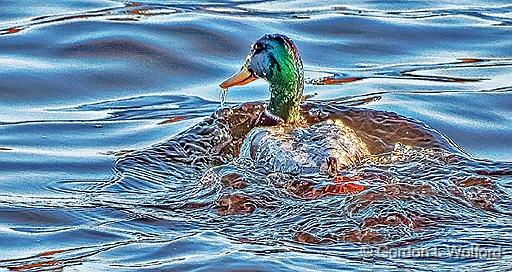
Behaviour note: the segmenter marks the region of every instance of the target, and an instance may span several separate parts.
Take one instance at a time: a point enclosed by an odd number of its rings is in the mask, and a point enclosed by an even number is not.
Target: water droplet
[[[220,104],[221,102],[220,107],[221,109],[224,108],[225,101],[227,94],[228,89],[226,88],[221,88],[220,99]]]

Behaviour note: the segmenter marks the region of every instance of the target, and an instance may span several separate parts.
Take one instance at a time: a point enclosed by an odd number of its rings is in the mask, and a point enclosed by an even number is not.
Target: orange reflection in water
[[[7,31],[7,33],[12,34],[20,32],[22,30],[19,28],[8,28]]]
[[[181,116],[174,116],[176,117],[172,117],[157,124],[169,124],[184,120],[186,119],[185,117]]]
[[[52,260],[50,261],[46,261],[23,265],[10,267],[8,269],[11,271],[28,271],[36,269],[42,269],[49,270],[49,269],[53,270],[60,269],[56,267],[54,267],[61,263],[61,261],[56,260]]]
[[[464,63],[474,63],[483,61],[484,60],[473,58],[461,58],[463,59],[459,59]]]
[[[361,77],[354,77],[340,78],[326,77],[322,79],[321,79],[319,83],[322,84],[328,85],[341,84],[353,82],[358,81],[364,79]]]

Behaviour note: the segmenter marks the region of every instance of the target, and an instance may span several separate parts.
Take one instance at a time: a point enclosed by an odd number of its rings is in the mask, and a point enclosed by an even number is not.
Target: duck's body
[[[300,109],[300,114],[306,123],[305,127],[293,127],[282,125],[268,127],[260,124],[260,117],[265,111],[268,105],[264,102],[248,102],[233,108],[221,109],[191,128],[152,148],[151,152],[156,154],[145,154],[149,156],[155,156],[171,163],[182,163],[186,165],[208,166],[223,164],[238,156],[249,157],[255,160],[257,164],[268,165],[268,160],[275,160],[276,156],[290,151],[297,156],[301,156],[294,150],[290,150],[286,144],[294,137],[294,131],[303,135],[316,135],[322,139],[316,142],[308,137],[296,138],[303,146],[312,143],[319,145],[325,150],[336,150],[338,157],[351,159],[338,159],[338,170],[345,166],[353,165],[344,161],[357,163],[365,160],[361,155],[373,155],[391,152],[397,143],[411,146],[454,151],[453,146],[440,134],[421,123],[394,113],[361,108],[332,105],[337,101],[323,101],[322,103],[310,102],[302,102]],[[311,161],[316,161],[316,166],[302,171],[310,173],[314,169],[324,172],[320,167],[324,160],[319,156],[314,160],[310,158],[323,153],[310,148],[307,154]],[[339,133],[331,137],[332,133],[322,138],[323,130],[332,131],[329,127],[331,123],[344,124],[336,129]],[[282,165],[293,165],[301,160],[290,160]],[[258,140],[256,136],[263,132],[267,136],[262,140]],[[282,137],[272,137],[278,132],[286,135],[287,141]],[[342,138],[342,144],[337,144],[334,138]],[[350,146],[350,149],[334,148],[337,146]],[[324,153],[327,159],[331,154]],[[269,149],[270,145],[275,148]],[[295,172],[292,170],[284,172]]]
[[[328,120],[305,127],[294,128],[287,126],[265,127],[258,127],[253,129],[246,138],[241,148],[240,156],[259,162],[273,172],[296,174],[303,174],[326,173],[332,175],[347,167],[358,165],[371,155],[366,146],[350,127],[345,126],[340,120]]]

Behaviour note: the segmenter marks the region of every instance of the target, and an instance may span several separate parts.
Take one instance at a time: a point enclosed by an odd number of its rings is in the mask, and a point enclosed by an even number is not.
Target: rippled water
[[[0,268],[14,270],[48,270],[64,268],[80,270],[315,270],[468,270],[508,270],[512,259],[512,144],[512,5],[507,1],[458,1],[455,5],[447,1],[326,1],[315,3],[307,1],[154,1],[142,2],[104,1],[6,1],[0,1],[0,252]],[[179,163],[168,153],[176,139],[193,136],[179,134],[202,121],[220,108],[218,84],[241,66],[252,42],[265,33],[283,33],[296,42],[305,64],[306,91],[316,103],[394,112],[428,125],[428,130],[444,136],[454,147],[447,151],[397,145],[357,167],[350,168],[343,174],[356,178],[361,192],[315,198],[306,198],[304,192],[313,185],[330,183],[324,176],[293,176],[269,172],[247,159],[188,158]],[[427,249],[475,245],[501,251],[494,259],[471,256],[456,258],[445,252],[430,256],[379,254],[375,250]],[[269,96],[266,84],[258,81],[228,92],[226,106],[233,107],[243,102],[265,100]]]

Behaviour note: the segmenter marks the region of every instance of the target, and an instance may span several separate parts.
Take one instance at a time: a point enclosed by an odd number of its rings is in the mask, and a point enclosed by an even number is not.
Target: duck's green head
[[[255,42],[245,62],[240,71],[229,78],[220,85],[224,89],[238,85],[244,85],[259,78],[263,78],[269,83],[271,95],[270,101],[268,109],[270,113],[281,118],[286,122],[296,122],[300,117],[299,112],[299,108],[303,93],[304,79],[302,62],[295,45],[290,38],[279,34],[270,34],[262,37]]]

